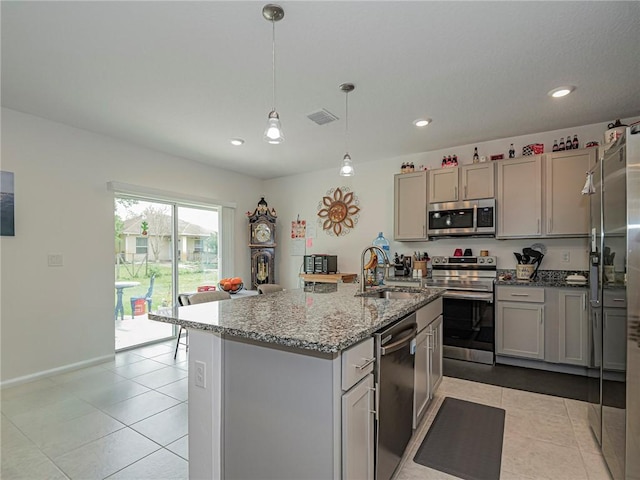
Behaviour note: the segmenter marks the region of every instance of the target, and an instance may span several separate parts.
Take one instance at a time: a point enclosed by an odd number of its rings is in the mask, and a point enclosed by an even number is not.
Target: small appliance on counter
[[[312,274],[317,273],[328,274],[337,273],[337,255],[318,254],[304,255],[304,274]]]
[[[396,252],[394,255],[394,276],[398,277],[401,276],[411,276],[412,272],[412,256],[406,256],[403,254],[400,255]]]

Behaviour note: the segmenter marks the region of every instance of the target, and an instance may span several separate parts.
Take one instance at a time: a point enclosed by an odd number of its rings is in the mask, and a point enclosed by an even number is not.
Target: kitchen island
[[[149,314],[151,320],[181,325],[189,330],[189,460],[190,478],[296,479],[311,478],[337,479],[345,477],[350,456],[371,456],[372,429],[365,427],[369,435],[361,440],[344,437],[344,421],[351,421],[344,403],[355,382],[368,396],[367,406],[373,411],[373,400],[365,376],[371,377],[373,349],[372,334],[439,298],[444,291],[437,289],[425,289],[406,299],[386,299],[358,295],[358,285],[338,284],[335,292],[325,293],[292,290],[228,301],[215,302],[176,308],[169,314]]]

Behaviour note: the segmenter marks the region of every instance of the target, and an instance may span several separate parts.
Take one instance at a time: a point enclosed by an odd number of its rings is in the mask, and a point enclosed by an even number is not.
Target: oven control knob
[[[433,263],[437,264],[440,263],[440,257],[434,257],[433,259]]]
[[[490,257],[489,256],[486,260],[488,264],[492,264],[494,261],[494,259]]]
[[[485,263],[485,259],[483,257],[479,257],[478,259],[478,263],[481,264]]]

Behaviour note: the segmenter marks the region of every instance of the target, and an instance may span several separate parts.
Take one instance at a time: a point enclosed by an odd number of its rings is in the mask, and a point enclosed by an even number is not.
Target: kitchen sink
[[[372,290],[356,295],[360,296],[373,298],[392,299],[411,299],[416,297],[417,295],[426,293],[422,290],[415,289],[411,290],[403,289],[404,290],[385,289],[381,290]]]
[[[399,291],[388,290],[384,291],[374,292],[377,294],[373,295],[378,298],[391,299],[408,299],[413,298],[418,294],[413,292]]]

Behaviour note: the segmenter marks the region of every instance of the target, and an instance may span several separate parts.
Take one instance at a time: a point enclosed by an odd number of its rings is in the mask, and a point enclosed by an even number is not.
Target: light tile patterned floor
[[[173,360],[173,341],[117,354],[115,361],[6,389],[1,391],[1,479],[30,479],[182,479],[188,479],[187,384],[186,352],[181,348],[177,361]],[[394,480],[440,479],[446,480],[454,477],[417,464],[412,460],[445,396],[449,396],[503,408],[506,412],[501,478],[507,480],[553,479],[574,480],[610,480],[609,475],[588,426],[586,403],[445,377],[424,421],[416,431]]]
[[[610,476],[596,442],[590,431],[587,418],[587,403],[579,401],[521,391],[454,378],[445,377],[422,423],[416,431],[399,468],[393,480],[448,480],[457,478],[413,462],[413,458],[422,442],[444,398],[448,396],[501,408],[506,411],[501,470],[501,480],[611,480]]]

